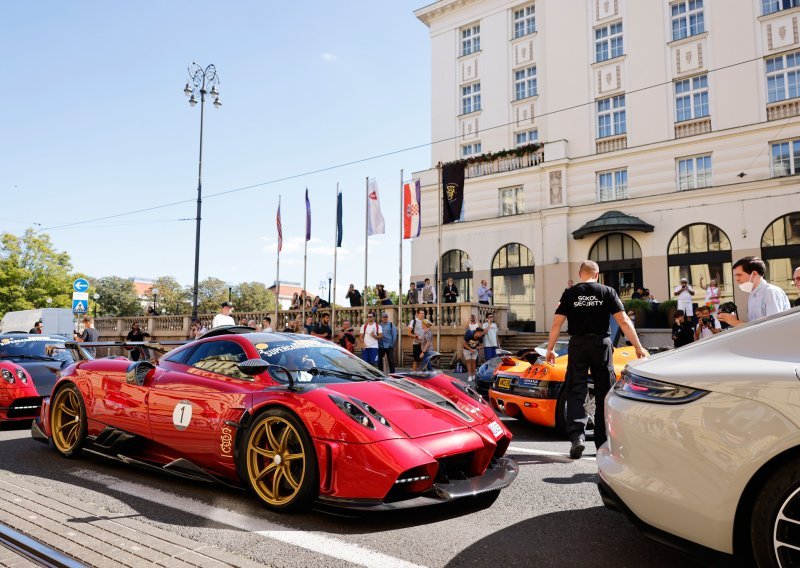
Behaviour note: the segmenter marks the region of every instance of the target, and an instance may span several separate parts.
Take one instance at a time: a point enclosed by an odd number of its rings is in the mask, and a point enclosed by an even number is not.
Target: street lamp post
[[[157,297],[159,292],[159,288],[154,288],[152,289],[153,297],[153,314],[156,315],[157,313],[156,308],[157,310]]]
[[[197,104],[199,96],[201,106],[200,117],[200,131],[197,196],[196,231],[196,238],[194,272],[192,311],[192,317],[196,318],[198,314],[198,293],[199,259],[202,196],[202,169],[204,106],[206,93],[214,98],[213,103],[216,109],[222,107],[217,86],[220,82],[214,65],[211,64],[204,68],[194,62],[188,69],[189,79],[184,89],[184,93],[189,99],[189,104],[193,107]]]
[[[97,304],[100,297],[99,293],[95,293],[93,294],[94,304],[94,318],[97,318]]]
[[[327,273],[328,285],[328,303],[330,306],[331,302],[331,283],[333,278],[333,274],[330,272]]]

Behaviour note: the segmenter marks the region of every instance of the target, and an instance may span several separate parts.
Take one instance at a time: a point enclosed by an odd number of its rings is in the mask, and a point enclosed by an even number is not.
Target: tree
[[[20,237],[7,232],[0,235],[0,312],[47,307],[47,297],[52,299],[51,307],[70,307],[71,282],[72,278],[70,272],[72,268],[69,255],[65,252],[58,253],[54,248],[49,235],[29,229]]]
[[[180,285],[176,279],[170,276],[163,276],[156,279],[153,283],[150,289],[146,291],[144,295],[148,298],[150,305],[153,305],[153,296],[152,289],[158,289],[157,306],[157,314],[186,314],[190,309],[190,305],[186,304],[190,299],[190,294],[185,288]]]
[[[133,281],[123,278],[114,276],[99,278],[95,285],[96,291],[99,295],[98,305],[99,315],[108,316],[122,316],[120,317],[141,315],[143,311],[142,306],[136,292]]]
[[[271,312],[275,310],[276,305],[274,293],[270,291],[262,282],[247,282],[238,284],[233,291],[233,300],[237,310],[241,312],[258,311],[264,311]]]
[[[368,286],[363,290],[364,305],[369,306],[378,305],[378,300],[376,287]],[[394,305],[399,305],[399,297],[397,293],[390,290],[386,290],[389,297]]]
[[[226,282],[217,278],[210,277],[203,280],[198,283],[198,314],[206,314],[215,313],[220,309],[220,304],[228,299],[228,286]]]

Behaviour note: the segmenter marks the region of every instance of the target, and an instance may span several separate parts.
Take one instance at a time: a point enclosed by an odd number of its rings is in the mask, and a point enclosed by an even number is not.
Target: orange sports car
[[[520,356],[504,356],[495,371],[489,394],[490,401],[493,408],[501,413],[539,425],[558,428],[562,433],[566,431],[565,409],[566,405],[566,391],[564,384],[567,367],[568,340],[559,340],[554,349],[556,356],[555,366],[547,364],[544,359],[547,345],[544,343]],[[629,361],[637,359],[634,347],[623,347],[614,349],[613,359],[615,370],[618,375]],[[593,386],[590,381],[585,407],[589,419],[586,430],[587,435],[593,435],[593,421],[595,406]]]

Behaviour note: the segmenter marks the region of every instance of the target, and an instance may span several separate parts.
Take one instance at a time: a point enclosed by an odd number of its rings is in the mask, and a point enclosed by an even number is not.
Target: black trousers
[[[571,336],[568,351],[568,363],[565,388],[567,389],[567,406],[566,417],[569,440],[574,441],[583,436],[587,419],[584,405],[588,390],[589,374],[591,373],[595,396],[594,439],[595,444],[598,448],[607,440],[604,419],[604,401],[606,396],[616,379],[612,357],[613,350],[610,338],[597,335]]]
[[[383,362],[383,358],[386,357],[388,361],[388,366],[390,374],[395,372],[394,355],[394,350],[393,346],[388,348],[378,347],[378,367],[382,369]]]

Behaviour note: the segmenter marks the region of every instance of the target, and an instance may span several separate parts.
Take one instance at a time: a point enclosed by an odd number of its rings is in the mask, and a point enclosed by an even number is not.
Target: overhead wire
[[[427,142],[366,157],[356,159],[274,179],[245,186],[204,195],[202,199],[210,199],[267,186],[375,160],[459,139],[461,135],[456,135],[433,141]],[[89,219],[54,225],[41,229],[46,231],[89,224],[95,222],[148,212],[184,204],[195,202],[196,196],[178,201],[117,213]],[[596,104],[597,99],[538,114],[537,118],[553,115]],[[707,70],[706,73],[713,73],[762,60],[762,57],[756,57]],[[664,81],[624,92],[625,96],[673,84],[674,79]],[[481,131],[488,131],[513,125],[515,121],[482,128]],[[647,143],[647,145],[670,141],[674,139],[665,139],[660,141]],[[752,124],[762,124],[769,121],[762,121]]]

